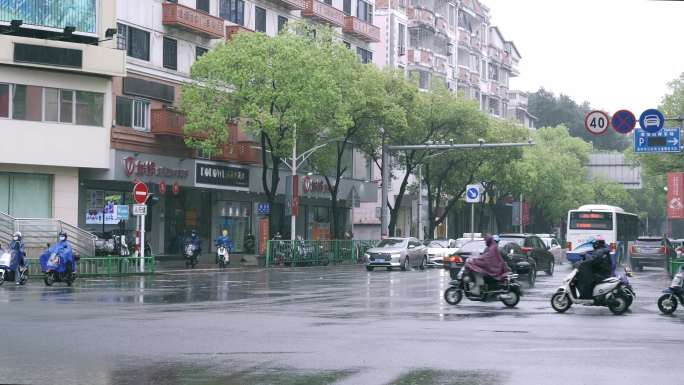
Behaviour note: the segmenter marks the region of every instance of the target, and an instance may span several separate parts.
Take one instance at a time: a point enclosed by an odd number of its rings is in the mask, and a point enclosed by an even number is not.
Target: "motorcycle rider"
[[[24,266],[25,262],[25,251],[21,232],[18,231],[13,234],[13,238],[9,245],[10,251],[15,253],[15,259],[12,263],[15,276],[15,281],[16,285],[20,285],[20,268]]]
[[[198,235],[195,229],[192,229],[190,235],[185,239],[184,246],[184,250],[188,244],[192,244],[195,248],[193,257],[197,258],[201,253],[201,240]]]
[[[475,295],[480,295],[480,289],[484,284],[484,277],[487,276],[499,281],[503,280],[508,275],[508,268],[499,251],[497,242],[495,236],[487,235],[485,238],[486,248],[484,252],[478,257],[468,259],[464,267],[468,272],[480,273],[475,275],[476,284],[471,293]]]
[[[578,267],[578,282],[577,286],[581,299],[591,299],[593,296],[593,290],[594,286],[603,280],[611,276],[613,268],[610,250],[607,246],[604,239],[600,236],[595,238],[592,244],[591,259],[582,261]]]
[[[73,250],[68,240],[68,237],[65,231],[60,231],[58,236],[60,241],[50,248],[50,253],[54,252],[60,254],[64,259],[66,270],[67,276],[70,276],[75,270],[75,260]]]
[[[227,229],[223,229],[222,232],[221,236],[219,236],[215,242],[215,244],[217,248],[222,246],[225,247],[228,252],[232,252],[233,250],[233,244],[231,240],[228,236],[229,233]],[[216,262],[214,263],[218,264],[218,254],[217,252],[215,259],[216,257]]]

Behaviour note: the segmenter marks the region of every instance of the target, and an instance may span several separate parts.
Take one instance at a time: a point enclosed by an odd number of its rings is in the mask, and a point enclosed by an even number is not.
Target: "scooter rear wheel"
[[[52,272],[50,272],[46,274],[44,278],[44,282],[46,285],[47,286],[52,286],[55,281],[54,273]]]
[[[660,311],[664,314],[669,315],[673,313],[677,308],[678,302],[676,296],[671,294],[663,294],[658,300],[658,307]]]
[[[620,294],[614,296],[610,302],[608,306],[611,312],[616,315],[620,315],[624,313],[628,310],[629,306],[629,300],[624,296]]]
[[[503,304],[510,308],[511,308],[515,307],[518,303],[520,299],[520,295],[516,292],[515,291],[511,291],[506,294],[503,294],[509,297],[505,298],[500,299]]]
[[[565,292],[556,292],[551,299],[551,305],[554,310],[560,313],[564,313],[572,306],[572,302],[568,296]]]

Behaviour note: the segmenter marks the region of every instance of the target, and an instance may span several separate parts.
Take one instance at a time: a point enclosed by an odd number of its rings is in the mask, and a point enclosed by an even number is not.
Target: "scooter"
[[[554,310],[560,313],[564,313],[574,304],[581,304],[587,306],[607,306],[613,314],[618,315],[625,313],[631,305],[635,296],[635,293],[625,278],[613,276],[605,279],[598,283],[593,289],[591,299],[580,299],[577,287],[577,281],[578,269],[574,268],[572,272],[564,279],[563,285],[553,295],[551,299],[551,305]]]
[[[196,248],[194,244],[188,243],[184,248],[185,266],[194,269],[196,264],[198,263],[198,259],[196,255]]]
[[[663,295],[659,298],[657,303],[659,309],[663,314],[670,315],[677,309],[678,302],[684,304],[684,266],[681,266],[679,271],[673,278],[669,288],[663,290]]]
[[[451,305],[456,305],[461,302],[464,296],[472,301],[489,302],[500,300],[505,305],[511,308],[516,306],[522,295],[521,285],[517,282],[518,275],[509,273],[502,283],[488,277],[484,277],[484,286],[480,288],[479,294],[472,293],[477,284],[476,280],[471,276],[478,273],[464,273],[465,269],[461,269],[458,274],[455,280],[450,282],[450,286],[444,293],[444,300]]]
[[[17,251],[5,251],[0,247],[0,286],[6,281],[15,281],[15,274],[20,274],[19,285],[25,285],[28,279],[29,271],[28,261],[26,258],[23,266],[18,266],[15,272],[12,268],[13,263],[13,258]]]
[[[225,268],[226,266],[230,264],[230,257],[228,249],[224,246],[219,246],[217,249],[217,257],[218,263],[221,268]]]
[[[51,286],[56,282],[64,282],[66,285],[71,287],[77,276],[76,271],[76,256],[73,265],[72,272],[68,272],[66,265],[67,262],[60,252],[53,252],[49,254],[45,253],[40,257],[41,269],[45,273],[44,280],[45,286]]]

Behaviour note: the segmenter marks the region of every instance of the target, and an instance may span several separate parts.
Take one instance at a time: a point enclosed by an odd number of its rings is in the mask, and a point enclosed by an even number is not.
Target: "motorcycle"
[[[511,308],[517,305],[522,295],[521,285],[517,282],[518,275],[509,273],[502,282],[493,279],[489,277],[484,277],[484,284],[480,289],[479,295],[473,292],[477,283],[473,276],[476,273],[464,272],[465,269],[461,269],[457,275],[456,279],[450,282],[450,286],[444,293],[444,300],[451,305],[456,305],[461,302],[464,296],[472,301],[489,302],[500,300],[506,306]]]
[[[28,279],[29,271],[28,261],[26,258],[23,266],[18,266],[16,271],[12,269],[13,261],[16,251],[4,251],[0,247],[0,286],[6,281],[15,281],[15,274],[20,274],[19,285],[25,285]]]
[[[198,263],[198,259],[196,253],[196,246],[190,243],[187,243],[184,248],[185,266],[194,269],[196,264]]]
[[[219,246],[217,249],[217,257],[218,263],[221,268],[225,268],[226,266],[230,264],[230,257],[228,249],[224,246]]]
[[[592,291],[592,298],[588,299],[583,299],[579,298],[579,292],[577,288],[578,282],[578,269],[574,268],[572,272],[564,279],[563,285],[553,295],[551,299],[551,305],[554,310],[560,313],[564,313],[574,304],[581,304],[587,306],[607,306],[613,314],[618,315],[625,313],[629,308],[634,300],[635,294],[631,286],[625,277],[617,276],[613,276],[605,279],[595,285]]]
[[[669,287],[663,291],[664,294],[659,298],[657,303],[659,309],[663,314],[670,315],[677,309],[678,302],[684,304],[684,266],[681,266],[679,271],[673,278]]]
[[[44,282],[47,286],[51,286],[56,282],[64,282],[66,285],[71,287],[77,276],[76,271],[76,256],[73,265],[72,272],[68,272],[66,266],[67,260],[58,252],[52,252],[48,254],[44,253],[40,259],[42,271],[45,273]]]

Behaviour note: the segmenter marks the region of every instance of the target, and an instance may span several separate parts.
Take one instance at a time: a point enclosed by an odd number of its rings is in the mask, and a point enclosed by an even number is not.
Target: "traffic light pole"
[[[381,216],[381,237],[384,238],[389,236],[388,220],[389,208],[388,194],[390,179],[389,159],[391,151],[426,150],[447,150],[470,149],[506,148],[515,147],[526,147],[535,145],[531,139],[524,143],[486,143],[482,138],[475,144],[456,144],[452,143],[434,144],[400,145],[383,145],[382,150],[382,175],[381,208],[380,212]],[[471,225],[474,229],[474,218]],[[474,216],[474,209],[471,214]]]

